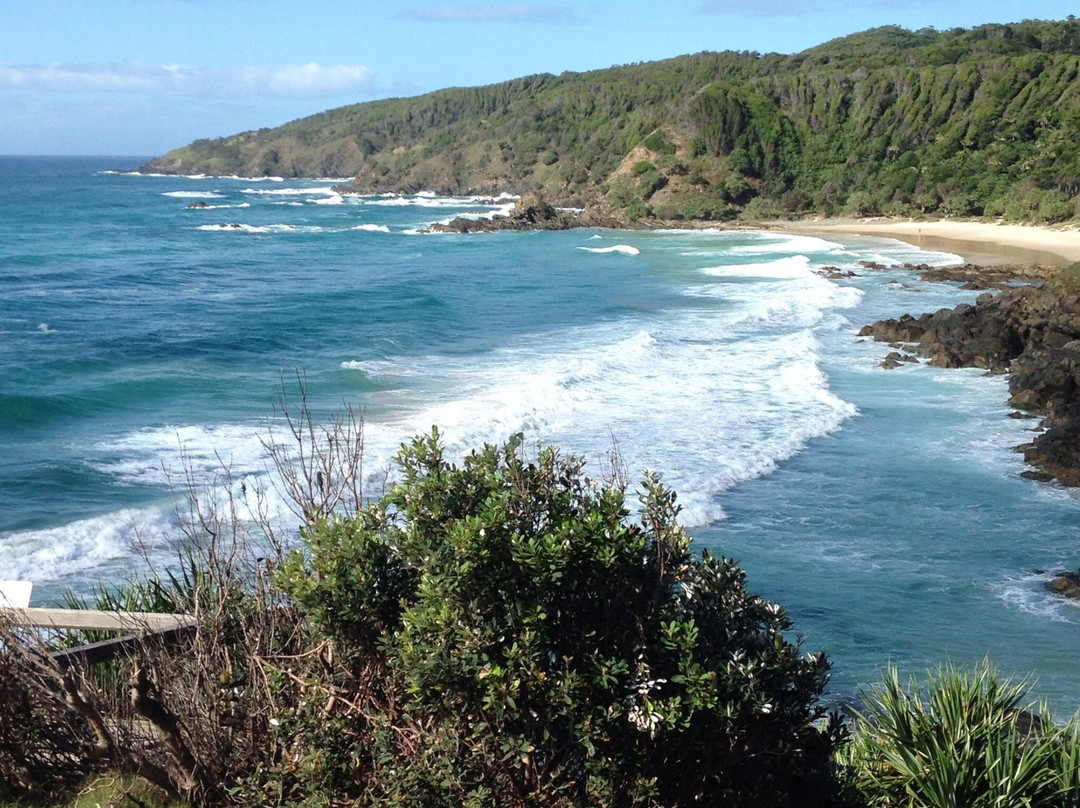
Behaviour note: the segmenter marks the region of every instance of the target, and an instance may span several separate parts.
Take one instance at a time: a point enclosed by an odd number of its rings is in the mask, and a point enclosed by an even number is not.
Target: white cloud
[[[431,21],[459,21],[474,22],[495,21],[561,23],[574,21],[577,17],[565,8],[549,4],[488,4],[486,5],[444,6],[428,9],[402,12],[399,16],[413,19]]]
[[[699,9],[702,13],[724,15],[734,15],[768,17],[775,16],[798,16],[846,4],[847,0],[832,2],[828,0],[708,0]]]
[[[152,65],[140,62],[104,65],[57,63],[42,65],[19,65],[0,63],[0,89],[16,89],[65,93],[120,93],[225,97],[259,96],[266,97],[330,97],[371,90],[375,74],[370,68],[358,65],[323,65],[313,62],[299,65],[212,67],[188,67],[180,65]]]
[[[928,5],[932,0],[706,0],[697,11],[707,14],[765,17],[795,17],[818,14],[824,12],[838,12],[848,9],[881,9],[904,10],[914,7]]]

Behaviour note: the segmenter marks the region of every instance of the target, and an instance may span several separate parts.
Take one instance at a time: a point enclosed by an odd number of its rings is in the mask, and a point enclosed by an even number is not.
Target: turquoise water
[[[893,661],[906,671],[989,657],[1009,674],[1038,676],[1037,690],[1065,714],[1080,708],[1080,673],[1072,655],[1080,636],[1080,610],[1044,593],[1049,570],[1080,565],[1077,498],[1068,491],[1022,479],[1023,460],[1009,448],[1028,439],[1033,422],[1009,419],[1004,378],[918,366],[886,371],[877,366],[889,347],[856,339],[858,328],[874,319],[954,305],[974,295],[947,284],[925,285],[906,270],[864,271],[858,261],[948,263],[959,258],[886,240],[742,232],[573,232],[427,235],[420,229],[463,212],[487,216],[499,208],[489,200],[409,197],[342,198],[327,181],[149,177],[126,174],[140,159],[0,158],[0,577],[33,579],[35,604],[53,603],[65,588],[85,589],[130,575],[144,554],[163,561],[177,532],[170,487],[187,477],[211,485],[225,463],[237,480],[264,480],[264,439],[282,381],[303,372],[320,418],[347,402],[366,413],[366,465],[374,487],[401,441],[437,423],[453,453],[521,431],[599,460],[616,439],[629,470],[656,469],[679,492],[684,522],[699,543],[742,561],[753,589],[788,606],[807,650],[825,649],[834,660],[833,692],[848,696]],[[813,271],[829,264],[856,270],[857,277],[832,282]]]

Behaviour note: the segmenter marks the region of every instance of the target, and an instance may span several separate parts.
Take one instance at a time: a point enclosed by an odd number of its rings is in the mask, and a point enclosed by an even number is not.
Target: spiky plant
[[[1013,808],[1017,806],[1075,806],[1080,804],[1080,726],[1075,719],[1063,728],[1042,717],[1049,713],[1046,703],[1025,703],[1030,682],[1003,678],[986,660],[967,673],[949,665],[931,673],[922,687],[913,676],[906,687],[892,665],[881,683],[868,692],[851,741],[838,755],[839,762],[850,767],[856,787],[872,806],[910,806],[914,808]]]

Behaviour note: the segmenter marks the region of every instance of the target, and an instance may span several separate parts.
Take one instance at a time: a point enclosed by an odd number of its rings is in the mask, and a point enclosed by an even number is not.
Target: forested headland
[[[1080,19],[1029,21],[941,31],[881,27],[832,41],[794,55],[709,52],[588,72],[534,75],[484,87],[447,89],[417,97],[382,100],[338,108],[272,128],[191,143],[150,162],[145,171],[296,177],[355,177],[350,188],[357,193],[433,191],[458,194],[538,191],[552,202],[595,208],[625,220],[763,219],[800,214],[984,216],[1046,224],[1077,219],[1080,201]]]

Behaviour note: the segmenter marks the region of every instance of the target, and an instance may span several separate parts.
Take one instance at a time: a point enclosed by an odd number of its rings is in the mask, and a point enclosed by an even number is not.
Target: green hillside
[[[356,192],[432,190],[449,193],[541,190],[551,200],[598,207],[624,217],[681,219],[763,217],[804,212],[1006,216],[1016,220],[1055,222],[1076,218],[1080,194],[1080,20],[1034,21],[943,31],[884,27],[832,41],[798,54],[705,53],[590,72],[532,76],[486,87],[449,89],[414,98],[384,100],[335,109],[278,127],[193,143],[150,162],[146,171],[293,176],[352,176]]]

